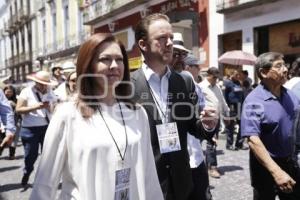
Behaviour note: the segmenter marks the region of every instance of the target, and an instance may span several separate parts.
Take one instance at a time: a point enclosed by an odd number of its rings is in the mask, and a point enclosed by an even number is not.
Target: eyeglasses
[[[277,69],[283,69],[281,68],[286,67],[287,69],[288,65],[284,63],[278,63],[272,66]]]
[[[187,53],[183,51],[174,51],[173,54],[174,59],[175,58],[179,58],[183,59],[187,57]]]

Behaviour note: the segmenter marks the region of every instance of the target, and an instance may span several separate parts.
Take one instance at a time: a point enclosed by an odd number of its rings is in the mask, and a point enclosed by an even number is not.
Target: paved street
[[[222,175],[220,179],[210,179],[212,189],[213,199],[216,200],[252,200],[252,195],[249,178],[248,165],[248,151],[231,151],[225,150],[225,144],[224,135],[221,135],[221,139],[219,140],[218,151],[218,156],[219,168]],[[5,200],[27,200],[29,197],[32,188],[28,188],[25,192],[19,184],[22,176],[23,154],[23,149],[20,142],[20,145],[17,150],[17,159],[12,161],[7,159],[7,148],[3,153],[2,157],[0,159],[0,192]],[[33,183],[34,175],[31,175],[29,183]]]
[[[250,183],[249,167],[248,163],[249,151],[247,150],[232,151],[226,150],[225,145],[225,135],[220,135],[220,140],[219,138],[217,150],[218,154],[217,158],[218,160],[218,166],[219,170],[222,175],[220,179],[210,178],[211,191],[213,196],[213,200],[252,200],[252,189]],[[207,145],[203,145],[204,148]]]

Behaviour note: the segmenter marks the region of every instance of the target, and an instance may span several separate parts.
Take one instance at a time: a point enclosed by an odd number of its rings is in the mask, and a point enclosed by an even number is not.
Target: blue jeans
[[[217,166],[217,156],[216,143],[211,140],[207,140],[206,153],[206,164],[209,169],[212,166]],[[214,134],[218,139],[218,134],[220,126],[220,119],[215,129],[215,134]]]
[[[20,131],[20,133],[22,141],[24,148],[24,154],[25,161],[24,174],[30,175],[34,168],[34,164],[37,159],[38,155],[39,144],[40,146],[41,144],[41,150],[42,150],[44,138],[48,125],[44,126],[34,127],[22,127]]]

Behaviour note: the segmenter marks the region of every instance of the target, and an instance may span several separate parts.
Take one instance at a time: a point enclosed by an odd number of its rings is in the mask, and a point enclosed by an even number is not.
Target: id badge
[[[160,149],[160,151],[162,154],[181,150],[180,142],[178,133],[177,124],[174,122],[170,122],[172,123],[168,123],[156,125]]]
[[[121,168],[117,170],[116,169],[115,190],[115,196],[114,200],[130,200],[130,191],[129,193],[130,185],[130,170],[132,169],[128,168],[124,167],[125,168]]]

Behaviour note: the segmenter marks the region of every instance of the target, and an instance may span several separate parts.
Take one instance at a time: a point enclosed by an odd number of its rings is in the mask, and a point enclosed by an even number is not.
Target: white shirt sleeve
[[[58,185],[61,178],[62,171],[66,161],[67,161],[67,148],[66,143],[67,127],[66,123],[68,118],[66,112],[67,107],[63,107],[65,108],[57,109],[51,120],[46,133],[42,155],[36,175],[33,190],[30,199],[33,200],[51,200],[55,199],[56,194]]]
[[[27,100],[28,96],[28,88],[24,88],[24,90],[23,88],[18,96],[18,100],[20,97],[20,99]]]

